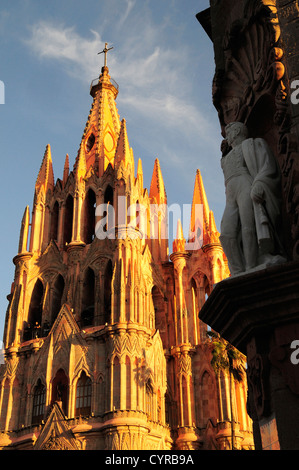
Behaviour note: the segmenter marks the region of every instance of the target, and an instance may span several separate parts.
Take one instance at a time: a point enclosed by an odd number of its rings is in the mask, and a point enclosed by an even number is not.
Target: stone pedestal
[[[248,396],[248,412],[253,420],[255,444],[256,450],[262,449],[299,450],[299,364],[297,365],[299,357],[299,262],[292,262],[228,279],[216,284],[212,293],[199,313],[199,318],[247,356]]]

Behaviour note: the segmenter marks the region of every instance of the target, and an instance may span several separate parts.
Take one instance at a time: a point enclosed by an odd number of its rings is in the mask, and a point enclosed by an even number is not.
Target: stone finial
[[[52,190],[54,189],[54,177],[52,161],[51,152],[51,148],[49,144],[48,144],[45,151],[43,159],[35,185],[37,191],[35,192],[38,192],[43,188],[46,194],[49,189]]]
[[[185,245],[186,241],[184,237],[183,230],[180,218],[177,223],[177,231],[176,238],[173,242],[173,252],[185,252]]]
[[[155,200],[157,204],[166,204],[167,200],[166,192],[159,161],[156,157],[151,183],[149,197]]]

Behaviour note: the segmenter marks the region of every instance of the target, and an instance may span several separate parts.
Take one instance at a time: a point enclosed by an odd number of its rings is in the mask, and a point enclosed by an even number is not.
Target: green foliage
[[[232,398],[233,392],[233,387],[232,385],[233,379],[238,382],[243,381],[244,371],[244,364],[245,358],[240,352],[217,333],[212,331],[207,332],[208,340],[211,350],[212,355],[211,364],[216,374],[219,375],[220,371],[228,373],[229,377],[231,420],[231,449],[236,450],[235,433],[235,422],[233,414]]]
[[[231,373],[236,381],[241,382],[243,378],[244,373],[243,360],[243,355],[233,346],[229,343],[217,333],[210,331],[207,334],[211,348],[212,357],[211,364],[214,370],[218,375],[221,370]]]

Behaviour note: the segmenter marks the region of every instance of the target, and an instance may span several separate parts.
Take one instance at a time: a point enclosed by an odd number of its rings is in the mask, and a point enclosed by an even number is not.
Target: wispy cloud
[[[39,58],[45,60],[47,59],[64,62],[68,73],[73,74],[77,69],[77,75],[85,80],[90,78],[96,67],[96,58],[99,51],[100,44],[103,42],[98,32],[90,30],[91,38],[84,38],[77,33],[74,27],[67,27],[63,25],[55,25],[50,22],[41,21],[32,26],[30,38],[24,41]],[[80,72],[78,75],[78,67]]]
[[[121,18],[119,22],[119,26],[125,23],[125,22],[129,16],[129,15],[131,11],[134,7],[136,2],[136,0],[126,0],[126,4],[127,4],[126,10],[124,14]]]
[[[172,94],[165,93],[157,93],[149,96],[144,94],[132,95],[129,94],[121,98],[120,101],[126,108],[131,107],[135,109],[141,116],[145,117],[149,120],[154,120],[162,127],[171,129],[176,133],[183,135],[185,139],[191,139],[196,134],[201,137],[201,141],[211,143],[211,135],[214,131],[214,125],[207,120],[194,105]]]
[[[155,86],[162,83],[167,84],[169,88],[177,80],[179,68],[183,68],[183,60],[178,65],[178,57],[186,55],[182,45],[181,50],[173,49],[162,49],[159,45],[157,30],[150,25],[146,25],[141,34],[139,30],[133,31],[130,36],[123,37],[113,54],[109,58],[109,63],[115,75],[130,85],[138,88],[142,87]],[[88,80],[98,71],[100,61],[97,54],[104,41],[98,32],[90,30],[90,39],[79,35],[74,27],[68,27],[64,25],[58,25],[45,21],[40,21],[31,27],[31,35],[25,42],[40,59],[50,59],[65,62],[69,74],[73,70],[72,66],[81,68],[78,76],[85,80],[88,75]]]

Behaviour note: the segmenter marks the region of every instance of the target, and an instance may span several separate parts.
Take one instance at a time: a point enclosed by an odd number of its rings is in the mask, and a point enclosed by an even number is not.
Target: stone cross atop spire
[[[107,67],[107,54],[111,49],[112,51],[113,47],[108,48],[108,43],[105,43],[105,46],[103,50],[98,53],[98,55],[104,53],[105,57],[104,62],[104,67]]]

